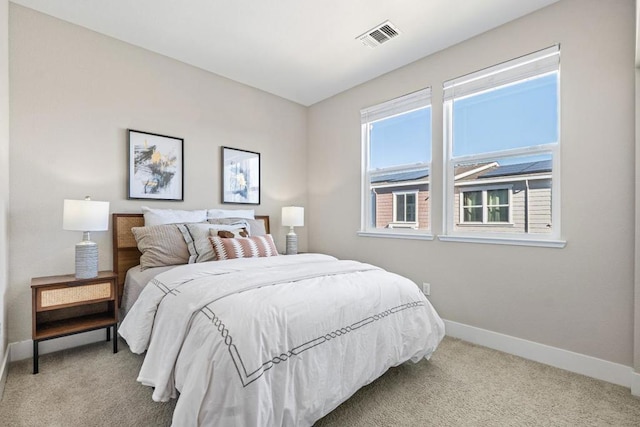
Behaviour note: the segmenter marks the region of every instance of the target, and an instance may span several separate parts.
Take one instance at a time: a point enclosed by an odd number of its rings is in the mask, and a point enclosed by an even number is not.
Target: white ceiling
[[[307,106],[313,104],[371,79],[553,3],[557,0],[254,0],[11,0],[16,3],[167,56]],[[401,35],[373,49],[364,46],[356,37],[388,19],[400,30]]]

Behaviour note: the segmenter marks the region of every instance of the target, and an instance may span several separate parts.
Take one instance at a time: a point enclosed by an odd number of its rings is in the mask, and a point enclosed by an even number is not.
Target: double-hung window
[[[560,246],[560,185],[559,114],[560,108],[559,85],[559,46],[555,46],[443,83],[444,110],[445,214],[442,240],[470,240],[500,243],[537,244],[548,246]]]
[[[362,204],[361,235],[371,234],[393,236],[424,236],[430,233],[430,196],[431,146],[431,117],[430,88],[426,88],[381,104],[361,110],[363,167],[362,178]]]
[[[417,203],[418,191],[411,192],[394,193],[394,198],[395,206],[394,211],[395,213],[394,222],[401,223],[417,224],[418,211],[417,210]]]

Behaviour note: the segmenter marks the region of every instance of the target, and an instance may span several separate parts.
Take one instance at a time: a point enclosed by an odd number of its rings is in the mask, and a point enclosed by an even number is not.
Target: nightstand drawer
[[[69,285],[54,289],[48,288],[39,290],[38,301],[38,306],[43,310],[81,303],[106,300],[114,298],[113,291],[112,282],[104,282],[92,284],[75,286]]]

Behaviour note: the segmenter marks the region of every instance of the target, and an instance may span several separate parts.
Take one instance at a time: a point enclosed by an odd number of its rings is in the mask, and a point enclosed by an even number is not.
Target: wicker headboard
[[[123,293],[126,274],[129,269],[139,264],[141,254],[137,247],[137,243],[130,228],[144,226],[144,219],[143,214],[121,213],[112,213],[113,243],[113,269],[118,275],[117,281],[120,298],[122,297]],[[266,233],[270,233],[269,216],[256,216],[255,218],[264,221]]]

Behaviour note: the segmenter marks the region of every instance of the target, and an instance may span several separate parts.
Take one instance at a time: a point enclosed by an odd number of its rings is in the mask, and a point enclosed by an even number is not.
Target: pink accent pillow
[[[267,234],[262,236],[257,236],[245,238],[223,238],[216,236],[210,236],[209,238],[213,247],[217,260],[222,260],[240,258],[262,257],[277,256],[278,253],[271,235]]]

